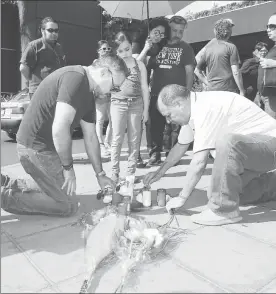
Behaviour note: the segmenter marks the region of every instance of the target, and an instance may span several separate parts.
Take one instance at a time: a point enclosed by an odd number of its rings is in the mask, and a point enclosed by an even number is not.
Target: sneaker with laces
[[[215,213],[210,209],[208,208],[202,212],[191,216],[191,220],[195,223],[208,226],[218,226],[223,225],[236,223],[242,220],[239,210],[226,214],[223,216],[219,215]]]

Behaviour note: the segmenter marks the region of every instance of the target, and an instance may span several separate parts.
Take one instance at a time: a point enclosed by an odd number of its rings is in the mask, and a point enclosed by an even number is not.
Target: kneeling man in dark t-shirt
[[[99,143],[95,129],[95,103],[94,94],[105,94],[121,86],[126,77],[128,71],[123,60],[116,56],[109,55],[101,59],[97,64],[86,67],[78,65],[60,68],[45,78],[38,87],[26,112],[20,126],[17,136],[17,148],[20,161],[24,169],[37,182],[35,186],[23,180],[14,180],[6,176],[2,176],[2,208],[9,212],[19,214],[41,214],[63,216],[69,216],[75,213],[78,207],[78,202],[75,195],[76,187],[76,179],[73,165],[72,150],[72,133],[75,127],[80,124],[83,134],[86,151],[94,169],[98,182],[102,189],[108,185],[114,188],[114,183],[105,175],[102,166]]]

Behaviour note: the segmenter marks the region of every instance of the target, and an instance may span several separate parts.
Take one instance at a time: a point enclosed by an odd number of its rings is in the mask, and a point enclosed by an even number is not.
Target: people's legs
[[[110,111],[110,102],[108,102],[107,104],[106,113],[107,111],[107,116],[109,120],[109,121],[106,132],[105,141],[104,143],[107,148],[110,148],[112,140],[112,125]]]
[[[22,165],[26,172],[32,177],[36,184],[31,181],[20,179],[10,179],[1,189],[2,194],[1,203],[3,209],[9,212],[19,214],[42,214],[56,216],[69,216],[75,213],[78,207],[78,202],[76,197],[69,197],[61,188],[64,182],[63,171],[59,157],[54,151],[49,151],[37,152],[18,144],[18,154]]]
[[[209,200],[209,208],[218,215],[226,215],[230,213],[238,211],[240,195],[242,194],[243,187],[242,176],[246,170],[257,173],[255,175],[265,173],[276,168],[276,161],[275,157],[276,151],[276,138],[269,136],[258,134],[243,135],[233,134],[229,134],[224,136],[217,144],[216,149],[216,157],[214,163],[212,174],[210,191],[208,196]]]
[[[111,113],[112,130],[113,134],[112,139],[111,153],[112,171],[112,176],[113,180],[117,180],[114,178],[116,177],[118,182],[119,177],[120,167],[119,168],[120,156],[121,150],[124,138],[125,131],[127,124],[127,118],[128,106],[126,101],[122,101],[118,99],[112,99],[111,102],[110,115]]]
[[[106,103],[102,103],[96,102],[96,119],[97,117],[96,124],[96,131],[100,145],[104,143],[103,136],[103,126],[106,115],[106,107],[107,107]]]
[[[251,172],[252,176],[252,180],[247,182],[243,182],[243,190],[241,195],[240,196],[240,205],[259,204],[265,202],[267,202],[272,200],[276,200],[276,170],[272,171],[270,171],[260,175],[259,173],[255,173],[255,177],[253,172]],[[245,173],[243,174],[246,174],[246,170]]]
[[[138,169],[140,166],[140,168],[145,166],[143,162],[143,159],[142,159],[140,151],[141,147],[142,138],[143,132],[143,124],[144,124],[142,120],[141,122],[141,128],[139,140],[139,149],[137,161],[137,165]]]
[[[147,147],[148,151],[150,150],[152,145],[151,132],[150,127],[151,121],[150,116],[148,120],[145,124],[146,130],[146,135]]]
[[[163,135],[165,124],[165,119],[160,113],[157,108],[156,104],[157,100],[157,96],[156,95],[151,97],[150,106],[150,112],[151,122],[150,126],[152,143],[152,148],[149,154],[151,158],[150,157],[149,163],[155,163],[159,161],[160,161],[162,148],[163,139]]]
[[[180,130],[181,126],[180,128],[180,125],[172,123],[172,124],[171,128],[172,126],[171,139],[171,150],[177,142],[178,141],[178,137]]]
[[[171,139],[172,139],[171,135],[172,131],[172,124],[166,122],[163,135],[163,149],[167,154],[170,150],[172,145]]]
[[[270,96],[268,97],[262,97],[262,100],[264,104],[264,111],[270,115],[272,117],[276,119],[276,97]]]
[[[127,131],[129,152],[128,163],[127,175],[134,175],[136,170],[136,162],[138,157],[140,144],[141,130],[141,125],[143,110],[143,102],[142,98],[137,98],[137,99],[131,102],[129,102],[128,117],[127,122]]]

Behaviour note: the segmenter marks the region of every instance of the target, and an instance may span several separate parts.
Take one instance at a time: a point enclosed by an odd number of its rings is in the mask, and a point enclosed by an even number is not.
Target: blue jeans
[[[130,99],[111,99],[111,107],[110,109],[112,125],[112,132],[113,136],[111,150],[112,174],[119,174],[120,170],[119,164],[120,160],[120,155],[125,133],[125,129],[127,128],[128,144],[129,151],[128,162],[127,175],[133,175],[136,170],[136,164],[139,152],[141,132],[141,123],[143,112],[143,98],[136,98],[132,100]]]
[[[246,204],[255,203],[259,201],[268,201],[276,198],[276,172],[272,173],[268,173],[276,168],[276,137],[259,134],[242,135],[236,134],[226,134],[217,142],[216,149],[216,154],[212,174],[210,190],[208,191],[209,205],[210,209],[216,213],[222,215],[238,210],[240,204]]]
[[[64,182],[63,171],[61,163],[58,154],[54,151],[46,151],[38,152],[30,148],[28,148],[20,144],[17,144],[18,155],[21,163],[25,171],[32,177],[35,182],[22,179],[11,179],[7,185],[8,186],[1,187],[2,196],[1,203],[3,209],[9,212],[17,214],[24,214],[31,215],[36,214],[54,216],[60,216],[64,217],[72,215],[78,210],[78,202],[76,196],[72,197],[68,196],[61,188]]]

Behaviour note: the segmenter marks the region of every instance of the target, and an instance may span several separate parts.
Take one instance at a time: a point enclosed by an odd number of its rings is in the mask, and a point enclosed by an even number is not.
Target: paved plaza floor
[[[241,207],[243,219],[240,223],[227,225],[219,227],[210,227],[198,225],[191,222],[190,215],[202,211],[207,203],[206,191],[209,184],[212,166],[212,160],[210,160],[203,176],[184,208],[178,212],[177,216],[180,226],[188,232],[182,243],[169,256],[165,256],[145,266],[125,285],[124,292],[194,293],[221,293],[225,292],[262,293],[276,293],[276,202],[267,203],[261,206],[253,206]],[[1,293],[79,293],[85,275],[83,238],[81,240],[81,228],[72,225],[83,213],[103,207],[103,203],[95,198],[99,188],[92,168],[85,154],[75,155],[75,168],[77,179],[77,194],[80,198],[81,208],[77,215],[69,218],[60,218],[37,216],[20,216],[7,213],[2,210],[1,215]],[[183,181],[192,154],[191,150],[181,159],[180,164],[170,169],[164,178],[152,185],[153,207],[138,213],[142,218],[162,224],[167,222],[169,217],[164,208],[156,206],[156,189],[165,187],[172,196],[176,196],[181,189]],[[118,285],[118,264],[106,270],[101,272],[90,288],[90,292],[103,293],[113,293]],[[2,168],[2,172],[19,176],[25,175],[22,167],[18,164]],[[122,173],[126,169],[127,149],[124,148],[121,157],[121,167]],[[152,166],[150,169],[138,169],[136,174],[140,177],[157,168]],[[111,172],[111,165],[108,161],[103,163],[104,169],[109,176]],[[142,148],[142,156],[147,159],[146,148]],[[137,184],[138,189],[143,184]]]

